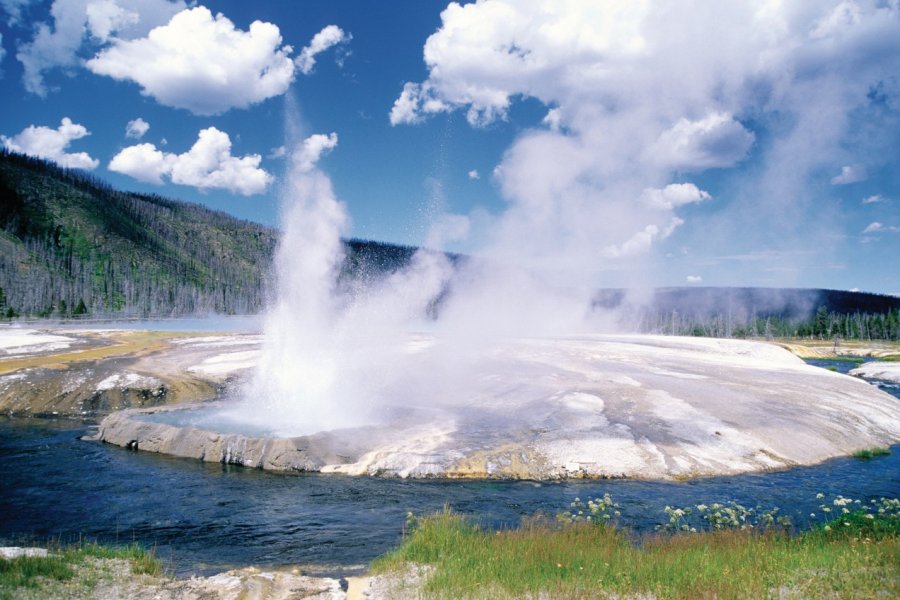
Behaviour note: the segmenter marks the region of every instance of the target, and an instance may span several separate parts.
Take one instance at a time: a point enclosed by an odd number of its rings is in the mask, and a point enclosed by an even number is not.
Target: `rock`
[[[341,600],[347,597],[338,580],[331,578],[302,576],[296,571],[265,571],[255,567],[248,567],[229,571],[205,578],[193,578],[185,582],[178,582],[162,588],[175,587],[179,593],[179,598],[213,598],[225,600],[251,599],[255,598],[271,600],[298,598],[317,600]]]
[[[14,559],[22,556],[31,557],[44,557],[48,556],[48,550],[43,548],[31,547],[0,547],[0,558],[7,559]]]
[[[885,362],[873,361],[862,364],[849,372],[850,375],[872,379],[876,379],[900,384],[900,362]]]
[[[426,598],[423,591],[424,585],[427,579],[434,571],[433,567],[424,565],[408,564],[405,570],[384,574],[348,578],[349,584],[347,595],[347,600],[417,600]]]

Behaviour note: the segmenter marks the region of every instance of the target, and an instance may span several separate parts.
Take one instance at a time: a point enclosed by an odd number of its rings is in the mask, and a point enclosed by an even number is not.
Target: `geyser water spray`
[[[285,435],[298,435],[377,422],[383,415],[385,390],[406,372],[405,359],[411,355],[408,346],[411,323],[421,319],[430,303],[442,291],[451,273],[450,263],[442,253],[421,249],[405,268],[352,294],[338,288],[346,253],[342,239],[349,225],[346,206],[336,198],[329,178],[315,166],[318,159],[337,144],[337,135],[311,135],[293,149],[283,192],[283,232],[274,259],[275,295],[265,318],[263,347],[257,369],[243,392],[244,400],[228,412],[232,418]]]

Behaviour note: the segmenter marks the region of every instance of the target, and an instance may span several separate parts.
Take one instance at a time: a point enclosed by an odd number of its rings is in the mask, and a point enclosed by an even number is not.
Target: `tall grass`
[[[0,600],[6,600],[21,597],[22,593],[30,590],[30,595],[40,597],[47,585],[71,583],[80,589],[93,587],[99,575],[100,569],[92,566],[90,559],[126,560],[131,564],[131,573],[157,576],[163,574],[163,567],[152,550],[147,550],[135,544],[121,547],[105,546],[92,543],[86,543],[73,546],[60,547],[51,547],[48,556],[22,556],[9,560],[0,559]]]
[[[435,566],[423,592],[430,598],[492,598],[519,597],[586,598],[606,594],[661,598],[762,598],[776,596],[803,597],[900,597],[900,520],[894,512],[887,515],[859,509],[835,517],[809,531],[794,535],[783,528],[721,528],[692,533],[683,531],[658,533],[636,539],[626,531],[602,523],[583,521],[556,523],[546,520],[530,521],[518,529],[494,532],[483,530],[448,510],[420,520],[397,550],[383,557],[372,566],[375,572],[388,572],[411,563]]]

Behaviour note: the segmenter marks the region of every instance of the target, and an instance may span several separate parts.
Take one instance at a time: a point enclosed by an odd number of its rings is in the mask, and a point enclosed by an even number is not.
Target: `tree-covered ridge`
[[[0,317],[161,316],[214,313],[227,314],[253,314],[265,308],[272,260],[279,231],[198,205],[152,195],[122,192],[83,172],[62,168],[54,163],[0,149]],[[342,288],[359,289],[407,265],[417,248],[355,239],[345,242],[346,255],[341,275]]]
[[[51,162],[0,150],[0,317],[29,316],[161,316],[211,313],[252,314],[265,308],[272,258],[279,234],[276,230],[197,205],[150,195],[118,191],[83,172],[64,169]],[[635,301],[626,289],[599,290],[593,302],[598,309],[617,309],[624,329],[652,333],[722,337],[801,337],[900,340],[900,298],[869,293],[808,289],[716,288],[660,288]],[[357,291],[408,264],[417,248],[362,240],[348,240],[341,288]],[[455,265],[465,264],[464,256],[448,255]],[[440,298],[431,313],[440,313]]]
[[[196,205],[155,196],[118,191],[84,173],[64,169],[46,161],[4,151],[0,153],[0,308],[7,315],[57,316],[100,315],[162,315],[204,313],[253,313],[264,305],[268,269],[278,234],[272,229]]]

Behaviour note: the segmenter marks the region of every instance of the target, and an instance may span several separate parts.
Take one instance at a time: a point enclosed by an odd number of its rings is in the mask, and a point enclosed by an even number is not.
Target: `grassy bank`
[[[891,451],[890,448],[884,447],[874,447],[872,448],[859,450],[853,453],[852,457],[862,460],[869,460],[877,457],[890,455]]]
[[[0,600],[10,600],[14,598],[56,598],[91,597],[93,591],[100,582],[122,576],[122,571],[130,575],[160,576],[163,571],[161,563],[152,553],[136,545],[121,547],[112,547],[93,544],[83,544],[77,546],[50,548],[48,556],[22,556],[10,559],[0,559]]]
[[[670,509],[660,532],[639,539],[609,524],[610,506],[594,511],[564,513],[562,521],[534,520],[517,529],[497,532],[483,530],[450,511],[417,520],[400,548],[376,562],[373,570],[384,573],[403,570],[409,563],[434,567],[424,590],[426,597],[459,598],[549,597],[554,598],[596,597],[605,594],[629,597],[680,598],[851,597],[855,598],[900,597],[900,511],[895,500],[866,507],[839,497],[832,503],[822,504],[824,518],[811,530],[795,534],[785,519],[772,518],[774,511],[756,512],[731,505],[700,506],[693,513],[697,526],[688,523],[688,509]]]

